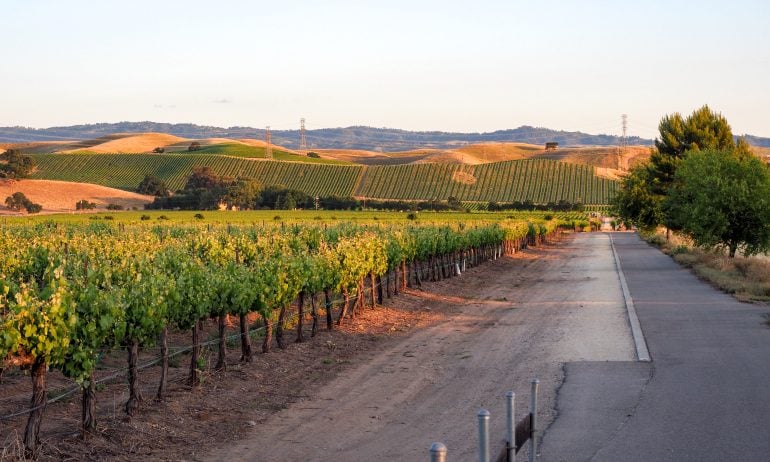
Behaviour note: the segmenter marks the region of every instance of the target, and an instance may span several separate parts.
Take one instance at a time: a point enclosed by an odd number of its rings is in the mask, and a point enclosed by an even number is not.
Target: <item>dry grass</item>
[[[599,168],[599,174],[611,179],[617,179],[623,174],[618,168],[618,152],[616,147],[586,147],[560,148],[555,151],[545,151],[542,146],[524,143],[502,142],[476,143],[475,144],[449,149],[418,149],[407,151],[386,153],[362,150],[338,149],[327,149],[315,150],[324,158],[364,164],[431,163],[447,163],[473,165],[504,161],[541,158],[571,163],[591,165]],[[647,159],[650,153],[649,146],[631,146],[621,161],[622,167],[626,168]]]
[[[153,196],[147,196],[93,184],[46,180],[0,180],[0,202],[15,192],[22,192],[33,202],[43,205],[43,213],[75,212],[75,202],[84,199],[97,204],[97,209],[104,210],[108,204],[115,204],[120,205],[127,209],[134,207],[141,208],[147,203],[153,200]],[[4,208],[4,202],[0,210],[0,214],[19,214]]]
[[[544,150],[542,146],[523,143],[497,142],[490,142],[488,143],[479,143],[456,149],[457,152],[472,156],[477,159],[481,163],[497,162],[511,160],[517,160],[530,158],[536,155],[542,154]]]
[[[636,164],[649,158],[650,150],[648,146],[628,146],[626,153],[619,161],[618,152],[618,148],[613,146],[604,147],[592,147],[560,148],[554,151],[550,151],[542,154],[543,158],[572,163],[591,165],[598,167],[610,169],[628,168]]]
[[[669,254],[678,263],[691,269],[697,276],[723,291],[733,295],[740,301],[749,302],[770,302],[770,260],[762,256],[754,256],[750,257],[740,256],[731,259],[721,251],[707,251],[693,246],[688,239],[672,234],[667,242],[663,233],[658,233],[647,240],[660,247],[663,252]]]
[[[131,135],[108,141],[85,149],[89,152],[98,153],[142,153],[151,152],[154,148],[167,146],[185,141],[184,138],[162,133],[145,133],[143,134]],[[62,151],[66,153],[72,151]],[[81,151],[76,148],[75,151]]]

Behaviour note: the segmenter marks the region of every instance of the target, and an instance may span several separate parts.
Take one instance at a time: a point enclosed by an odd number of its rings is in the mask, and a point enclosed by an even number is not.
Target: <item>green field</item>
[[[281,210],[261,210],[257,211],[130,211],[41,215],[32,215],[0,218],[0,224],[53,222],[62,223],[81,223],[105,221],[119,223],[144,223],[150,225],[193,222],[208,223],[255,224],[313,222],[329,223],[342,222],[375,223],[412,222],[407,218],[408,212],[374,211],[351,211],[299,210],[295,211]],[[588,212],[544,212],[540,211],[524,212],[434,212],[422,211],[415,214],[417,223],[438,223],[452,221],[460,221],[471,227],[474,222],[484,222],[510,220],[543,220],[547,216],[566,221],[574,221],[588,220]],[[195,214],[201,214],[203,219],[195,218]],[[142,215],[149,218],[142,220]]]
[[[220,155],[244,158],[262,159],[266,159],[266,149],[263,147],[246,145],[239,143],[220,143],[209,145],[203,145],[200,150],[190,152],[187,150],[188,144],[185,142],[183,146],[181,145],[176,148],[167,148],[166,153],[201,155]],[[352,165],[352,163],[329,159],[313,158],[293,153],[279,149],[272,148],[272,156],[273,160],[313,163],[339,165]]]
[[[310,195],[409,200],[446,200],[450,195],[467,202],[486,203],[490,201],[509,202],[529,200],[536,203],[557,202],[561,200],[586,204],[608,204],[614,195],[618,182],[595,176],[593,167],[545,160],[521,160],[476,165],[436,164],[414,164],[387,166],[339,165],[324,163],[288,162],[249,159],[228,155],[200,152],[194,153],[143,154],[49,154],[33,155],[39,167],[33,178],[93,183],[125,190],[133,191],[147,174],[152,174],[166,181],[170,189],[177,190],[183,187],[187,177],[195,166],[209,166],[219,175],[254,178],[266,186],[279,185],[302,191]]]

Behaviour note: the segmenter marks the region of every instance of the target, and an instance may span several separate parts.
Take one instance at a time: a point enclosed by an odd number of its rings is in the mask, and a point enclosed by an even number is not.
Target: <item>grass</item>
[[[182,150],[169,152],[173,153],[199,155],[220,155],[233,157],[257,159],[266,159],[266,149],[263,147],[246,145],[241,143],[216,143],[218,144],[204,145],[198,151],[192,151]],[[314,158],[309,157],[274,148],[272,154],[274,160],[310,163],[340,165],[351,165],[351,163],[337,160]]]

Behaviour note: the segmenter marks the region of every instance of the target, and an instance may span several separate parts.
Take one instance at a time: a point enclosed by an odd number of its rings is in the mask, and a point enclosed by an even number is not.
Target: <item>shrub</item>
[[[23,208],[29,213],[39,213],[42,209],[42,205],[31,202],[22,192],[17,192],[6,198],[5,203],[7,207],[11,210],[19,211]]]
[[[149,220],[152,218],[148,215],[143,215],[145,214],[141,215],[140,220],[145,221]]]
[[[409,220],[416,220],[417,218],[417,214],[413,212],[411,212],[407,214],[406,218]]]
[[[77,201],[75,205],[76,206],[76,210],[89,210],[94,209],[96,208],[96,204],[92,202],[88,202],[90,201],[84,199]]]
[[[125,208],[121,205],[117,204],[108,204],[106,208],[108,209],[106,210],[115,210],[117,211],[122,210]]]
[[[204,215],[200,213],[196,213],[194,216],[195,219],[202,220],[204,219]]]
[[[307,153],[307,157],[314,158],[320,158],[320,155],[317,153],[311,151]]]
[[[25,206],[28,213],[32,213],[31,214],[40,212],[42,209],[42,205],[34,203],[30,203]]]

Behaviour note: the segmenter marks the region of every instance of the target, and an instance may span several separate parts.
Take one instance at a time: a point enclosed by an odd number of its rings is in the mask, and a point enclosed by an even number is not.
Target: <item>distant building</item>
[[[556,150],[558,147],[558,142],[546,142],[545,145],[545,149],[546,151],[551,150]]]

